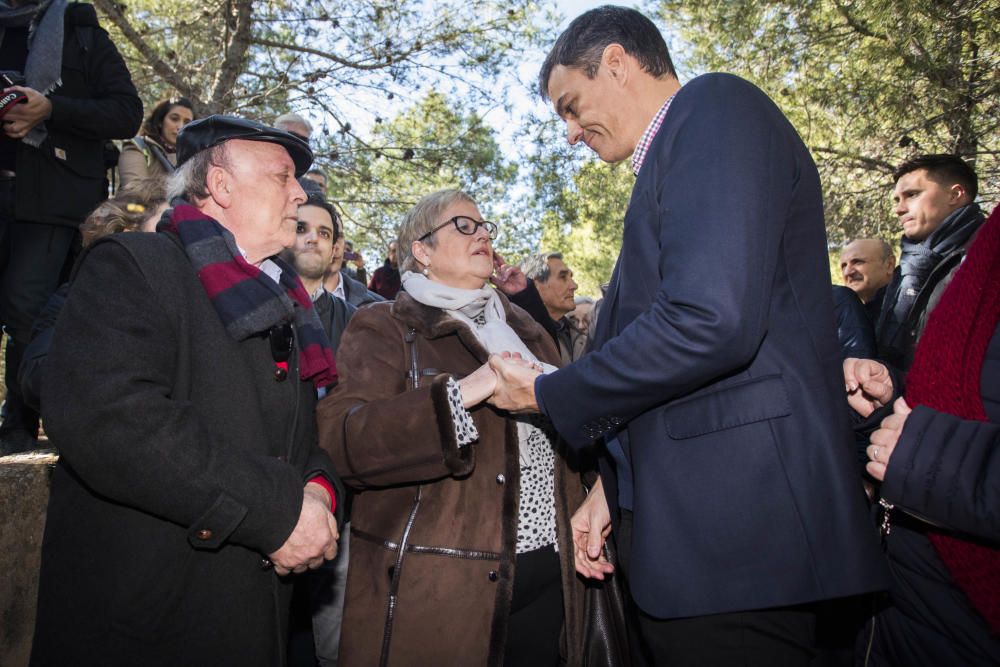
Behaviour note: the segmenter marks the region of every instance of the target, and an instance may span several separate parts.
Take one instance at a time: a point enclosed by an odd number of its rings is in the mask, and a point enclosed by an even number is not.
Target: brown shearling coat
[[[350,559],[339,663],[348,667],[382,665],[502,665],[514,576],[519,480],[518,447],[515,422],[484,403],[470,410],[480,436],[477,442],[458,449],[446,394],[447,378],[466,376],[487,361],[487,352],[465,325],[401,291],[395,302],[377,303],[357,311],[345,333],[338,352],[339,385],[318,407],[320,442],[334,460],[344,482],[360,491],[353,504]],[[555,482],[558,538],[566,614],[563,636],[564,657],[569,665],[580,664],[584,587],[573,568],[569,519],[585,495],[580,475],[557,455]],[[511,327],[539,359],[558,365],[560,357],[549,335],[522,310],[501,297]],[[414,390],[407,375],[413,367],[419,368],[420,386]],[[397,596],[390,608],[390,591],[394,576],[398,578]]]

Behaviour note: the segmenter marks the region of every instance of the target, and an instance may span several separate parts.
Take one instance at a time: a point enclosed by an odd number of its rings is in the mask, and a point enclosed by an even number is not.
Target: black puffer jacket
[[[137,132],[142,120],[142,105],[124,61],[105,31],[99,25],[93,5],[72,2],[66,9],[61,85],[49,96],[52,106],[51,116],[46,122],[48,136],[38,149],[19,141],[17,158],[16,216],[18,220],[77,227],[96,205],[106,197],[104,151],[105,140],[132,138]]]
[[[979,384],[988,422],[968,421],[920,405],[909,416],[891,460],[880,494],[897,506],[891,516],[891,530],[884,540],[892,577],[890,587],[891,605],[881,611],[874,620],[874,638],[867,632],[865,640],[872,639],[869,665],[941,666],[946,665],[1000,665],[1000,640],[991,635],[989,626],[952,581],[951,576],[927,536],[929,525],[916,517],[922,517],[995,546],[1000,544],[1000,521],[996,509],[1000,505],[1000,407],[1000,326],[996,327],[987,351]]]

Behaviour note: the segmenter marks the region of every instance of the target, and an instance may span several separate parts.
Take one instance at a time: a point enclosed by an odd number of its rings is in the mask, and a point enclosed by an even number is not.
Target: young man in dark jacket
[[[966,250],[985,218],[975,201],[978,185],[976,173],[961,159],[953,154],[922,155],[903,163],[894,173],[895,185],[893,200],[903,233],[899,263],[887,288],[876,329],[879,357],[900,371],[906,372],[912,362],[914,350],[927,320],[965,255]]]
[[[881,483],[879,521],[892,576],[888,599],[871,621],[859,647],[868,655],[867,665],[1000,665],[1000,550],[1000,523],[996,510],[1000,503],[1000,458],[995,454],[1000,443],[1000,291],[1000,211],[998,207],[980,230],[923,331],[906,381],[876,361],[852,359],[844,364],[851,404],[873,424],[880,424],[866,450],[868,472]]]
[[[142,105],[124,62],[98,21],[93,5],[51,0],[44,2],[13,2],[0,12],[0,69],[23,77],[23,84],[5,88],[24,95],[24,102],[13,104],[2,118],[0,142],[0,322],[8,335],[6,366],[7,399],[0,434],[0,455],[33,447],[38,427],[38,414],[22,405],[16,375],[22,351],[30,340],[32,322],[57,286],[78,242],[77,226],[106,195],[104,145],[108,139],[134,137],[142,119]]]

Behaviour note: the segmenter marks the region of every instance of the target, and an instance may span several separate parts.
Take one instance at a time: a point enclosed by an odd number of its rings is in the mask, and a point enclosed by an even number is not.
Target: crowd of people
[[[778,107],[754,85],[728,74],[706,74],[681,85],[659,29],[637,10],[605,5],[578,16],[555,41],[539,73],[538,90],[565,124],[569,144],[583,143],[607,163],[630,159],[635,182],[618,262],[599,300],[580,296],[565,254],[550,250],[509,263],[492,248],[498,228],[467,193],[452,188],[428,193],[409,210],[370,279],[313,159],[310,121],[295,113],[264,122],[217,114],[198,119],[192,102],[178,96],[158,103],[146,118],[125,64],[89,6],[51,0],[0,6],[0,70],[24,71],[23,102],[0,110],[0,315],[7,339],[1,454],[37,447],[39,416],[59,458],[51,480],[31,662],[35,665],[959,665],[1000,664],[1000,527],[997,520],[1000,418],[1000,213],[983,214],[975,169],[955,154],[915,155],[896,169],[890,194],[902,240],[854,239],[841,250],[842,285],[831,289],[820,179],[808,150]],[[120,140],[116,193],[105,202],[109,139]]]

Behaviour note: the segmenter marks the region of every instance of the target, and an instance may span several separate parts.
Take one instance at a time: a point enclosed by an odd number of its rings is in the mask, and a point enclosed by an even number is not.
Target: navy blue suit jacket
[[[634,532],[630,581],[634,600],[651,616],[669,618],[789,605],[882,589],[885,577],[875,534],[867,520],[861,481],[852,463],[852,448],[832,304],[820,184],[816,167],[797,133],[770,99],[750,83],[731,75],[709,74],[693,80],[679,90],[638,174],[624,223],[623,245],[599,319],[592,354],[538,382],[539,399],[563,436],[576,448],[589,446],[595,436],[619,429],[630,456],[634,487]],[[606,458],[601,470],[613,516],[617,515],[615,470]]]

